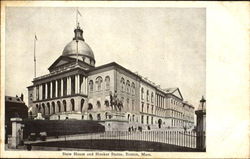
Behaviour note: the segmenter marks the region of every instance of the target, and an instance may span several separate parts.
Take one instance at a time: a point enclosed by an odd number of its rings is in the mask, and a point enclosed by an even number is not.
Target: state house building
[[[28,102],[29,110],[29,116],[34,119],[40,111],[42,117],[48,120],[68,120],[72,119],[83,120],[98,120],[105,125],[106,130],[126,130],[130,127],[136,127],[140,126],[144,129],[159,129],[177,127],[191,127],[194,123],[194,107],[190,104],[184,101],[179,88],[174,88],[162,89],[147,79],[129,70],[114,62],[95,67],[95,59],[93,51],[83,38],[83,31],[78,25],[74,31],[74,37],[72,41],[66,45],[61,55],[48,69],[50,73],[40,77],[34,78],[33,85],[28,87],[28,92],[29,98]]]

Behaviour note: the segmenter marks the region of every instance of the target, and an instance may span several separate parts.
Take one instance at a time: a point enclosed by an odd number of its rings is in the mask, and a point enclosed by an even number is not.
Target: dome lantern
[[[67,44],[64,48],[62,55],[62,56],[66,56],[78,59],[90,65],[95,66],[95,61],[94,54],[92,50],[88,44],[85,41],[83,37],[83,31],[80,27],[78,22],[78,24],[75,30],[74,31],[74,35],[75,33],[73,40]]]
[[[73,39],[74,40],[83,40],[84,41],[83,35],[83,31],[80,27],[78,22],[77,28],[74,30],[75,36]]]

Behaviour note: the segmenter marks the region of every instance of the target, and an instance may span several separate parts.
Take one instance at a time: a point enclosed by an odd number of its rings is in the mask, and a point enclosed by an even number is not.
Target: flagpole
[[[35,34],[34,43],[34,78],[36,78],[36,36]]]
[[[76,42],[77,48],[77,52],[76,65],[78,64],[78,37],[76,35]],[[79,15],[78,11],[79,12],[77,8],[76,13],[76,29],[78,29],[78,13]]]

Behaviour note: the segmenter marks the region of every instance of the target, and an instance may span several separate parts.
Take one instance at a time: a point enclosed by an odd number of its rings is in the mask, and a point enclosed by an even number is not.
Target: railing
[[[199,141],[197,146],[196,144],[197,144],[196,140],[198,139],[196,133],[191,131],[176,131],[170,130],[168,131],[134,131],[128,132],[130,131],[108,131],[101,133],[90,133],[84,134],[66,135],[54,137],[47,137],[45,141],[39,140],[39,139],[35,141],[27,141],[26,144],[38,143],[43,142],[54,142],[59,141],[88,140],[92,140],[90,141],[99,140],[114,140],[133,141],[150,142],[167,144],[177,146],[196,149],[199,144]]]
[[[78,134],[80,135],[69,135],[63,136],[64,140],[115,140],[125,140],[142,141],[159,143],[163,143],[178,146],[192,148],[196,148],[196,133],[191,131],[141,131],[143,132],[138,131],[134,132],[122,131],[107,131],[103,133]]]

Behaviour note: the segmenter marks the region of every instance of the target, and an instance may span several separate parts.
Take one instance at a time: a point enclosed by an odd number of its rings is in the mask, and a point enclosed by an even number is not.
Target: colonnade
[[[50,99],[77,94],[80,94],[87,95],[88,89],[87,91],[88,86],[87,81],[88,83],[87,77],[85,77],[81,75],[77,74],[79,75],[76,75],[65,77],[47,82],[39,84],[34,86],[34,97],[35,101],[39,100]]]

